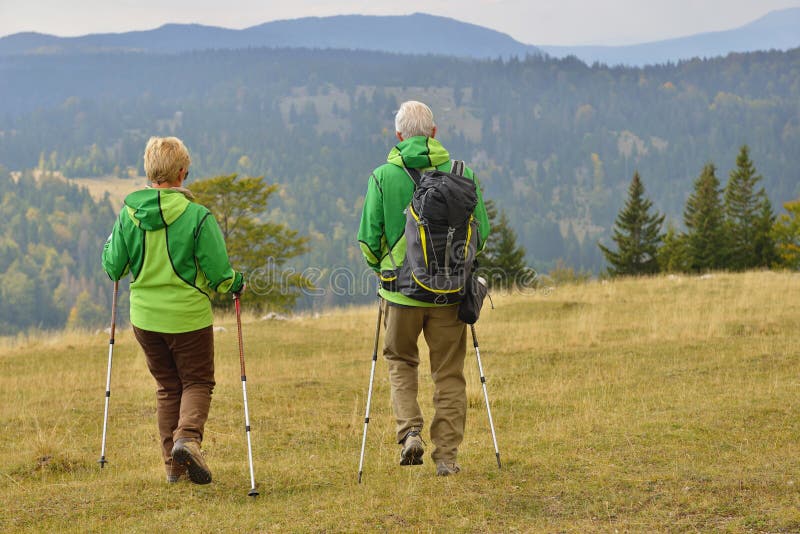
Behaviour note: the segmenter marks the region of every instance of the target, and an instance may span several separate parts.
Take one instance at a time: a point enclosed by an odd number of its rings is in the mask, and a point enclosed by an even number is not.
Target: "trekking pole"
[[[358,476],[358,482],[360,485],[362,478],[367,431],[369,420],[371,401],[378,349],[380,327],[383,309],[383,302],[379,295],[378,302],[378,312],[371,367],[365,418],[364,421],[364,428],[361,449]]]
[[[110,388],[112,361],[115,333],[117,294],[118,296],[119,281],[115,281],[112,300],[111,326],[110,333],[107,372],[104,415],[102,436],[101,455],[99,462],[102,470],[107,462],[105,458],[107,425],[110,394]]]
[[[240,293],[234,293],[233,295],[235,306],[237,322],[240,365],[244,407],[246,436],[247,440],[250,479],[251,487],[247,496],[255,497],[259,495],[255,483],[250,432],[251,430],[249,418],[246,385],[246,376],[244,356],[241,320],[240,297]]]
[[[500,454],[498,447],[489,400],[487,391],[486,382],[480,357],[479,347],[474,324],[470,324],[473,341],[473,345],[475,349],[477,361],[482,387],[487,409],[489,423],[497,461],[498,468],[502,469],[501,465]]]

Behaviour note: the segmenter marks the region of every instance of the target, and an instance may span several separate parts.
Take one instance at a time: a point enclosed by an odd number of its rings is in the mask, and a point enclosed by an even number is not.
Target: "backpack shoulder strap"
[[[464,161],[460,160],[451,160],[451,173],[460,176],[464,176],[465,166]]]
[[[414,184],[415,188],[419,187],[421,179],[421,175],[418,169],[409,168],[404,166],[403,168],[406,173]]]

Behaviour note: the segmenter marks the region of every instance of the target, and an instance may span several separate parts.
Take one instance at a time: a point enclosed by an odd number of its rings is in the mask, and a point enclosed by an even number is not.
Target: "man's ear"
[[[396,132],[396,136],[398,140],[402,142],[404,140],[402,135],[401,132]]]
[[[437,128],[438,127],[434,126],[431,133],[430,137],[433,138],[435,138],[437,132]]]

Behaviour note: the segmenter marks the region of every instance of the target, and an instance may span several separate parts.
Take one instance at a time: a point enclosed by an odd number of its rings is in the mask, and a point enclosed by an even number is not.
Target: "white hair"
[[[405,138],[416,136],[431,136],[436,125],[435,125],[432,111],[426,104],[416,101],[407,101],[402,103],[395,117],[395,130]]]

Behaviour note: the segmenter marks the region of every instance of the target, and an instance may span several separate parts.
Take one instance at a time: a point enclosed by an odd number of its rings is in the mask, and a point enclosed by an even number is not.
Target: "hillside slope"
[[[796,532],[800,529],[797,483],[800,470],[800,428],[797,371],[800,342],[800,276],[766,272],[691,278],[654,278],[558,287],[548,295],[495,295],[496,310],[486,310],[476,329],[504,468],[497,470],[473,349],[466,361],[468,396],[467,434],[458,454],[464,471],[452,479],[436,479],[429,456],[421,467],[399,467],[384,360],[378,360],[362,485],[356,482],[376,313],[374,305],[274,323],[245,318],[244,337],[256,480],[262,496],[250,500],[235,322],[229,317],[217,321],[228,330],[217,333],[217,384],[204,446],[215,480],[210,486],[166,486],[158,450],[152,381],[131,332],[120,331],[115,345],[106,469],[98,468],[108,339],[79,333],[0,344],[0,480],[0,530],[6,532],[173,531],[359,531],[415,529],[421,525],[434,531],[527,532],[665,531]],[[420,401],[428,420],[431,415],[429,368],[422,363]]]
[[[141,174],[142,151],[150,135],[178,135],[192,151],[193,179],[233,173],[262,176],[284,188],[268,214],[314,238],[311,254],[301,268],[345,267],[358,274],[363,267],[354,238],[369,172],[384,160],[394,143],[393,116],[400,102],[409,98],[430,103],[439,125],[438,136],[455,157],[468,161],[477,172],[485,193],[503,208],[535,267],[546,271],[560,257],[573,266],[599,272],[604,263],[596,241],[609,238],[617,211],[622,207],[633,172],[637,169],[656,208],[678,225],[693,182],[707,162],[714,162],[723,183],[742,144],[746,144],[776,210],[800,193],[800,51],[755,53],[641,69],[589,67],[578,61],[530,57],[524,61],[473,60],[366,52],[255,49],[199,52],[176,55],[132,54],[0,57],[0,164],[14,171],[40,166],[72,177]],[[424,71],[424,78],[408,77]]]

